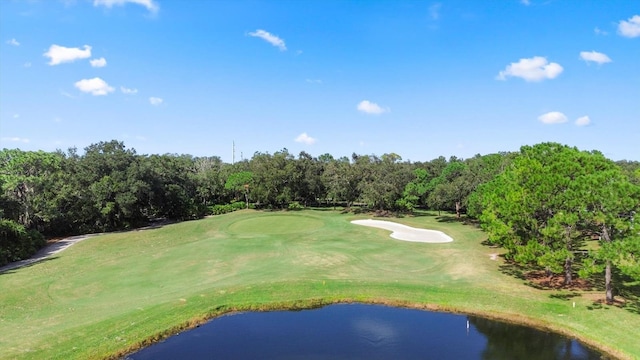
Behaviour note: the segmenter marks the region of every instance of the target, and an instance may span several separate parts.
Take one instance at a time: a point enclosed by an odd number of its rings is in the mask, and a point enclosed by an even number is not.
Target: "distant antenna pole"
[[[235,162],[235,141],[233,141],[232,144],[232,166]]]

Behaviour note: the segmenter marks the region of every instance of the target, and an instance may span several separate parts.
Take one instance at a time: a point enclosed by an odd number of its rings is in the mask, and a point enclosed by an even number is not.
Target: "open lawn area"
[[[309,210],[294,212],[264,212],[245,210],[234,213],[170,225],[161,228],[103,235],[79,243],[43,262],[0,274],[0,358],[73,359],[118,357],[149,342],[222,313],[235,310],[296,308],[345,301],[374,302],[476,314],[549,328],[580,339],[620,358],[640,358],[640,314],[614,306],[594,306],[595,294],[536,289],[501,271],[502,259],[491,255],[500,251],[481,244],[487,237],[475,227],[433,215],[389,219],[412,227],[439,230],[454,238],[453,242],[436,244],[400,241],[389,237],[390,231],[351,224],[351,220],[369,218],[365,215],[349,215],[327,210]]]

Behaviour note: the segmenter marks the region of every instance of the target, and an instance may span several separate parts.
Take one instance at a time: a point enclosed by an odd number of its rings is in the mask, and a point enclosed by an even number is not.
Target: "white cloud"
[[[14,38],[11,39],[6,41],[7,44],[14,46],[20,46],[20,43]]]
[[[149,11],[154,13],[158,11],[159,7],[157,3],[153,0],[94,0],[94,6],[104,6],[110,8],[115,5],[122,6],[128,3],[135,4],[143,6],[149,10]]]
[[[248,35],[254,37],[258,37],[268,42],[274,46],[278,47],[281,51],[286,51],[287,49],[284,40],[283,40],[277,36],[270,33],[264,30],[259,29],[254,32],[249,33]]]
[[[131,88],[127,88],[123,86],[121,86],[120,89],[123,94],[132,95],[137,94],[138,90],[136,89]]]
[[[23,64],[23,67],[28,68],[29,68],[33,65],[32,64],[31,62],[27,62]]]
[[[300,134],[295,140],[297,142],[303,143],[309,145],[310,145],[314,144],[317,140],[307,135],[306,131],[305,133]]]
[[[553,112],[549,112],[542,115],[538,117],[538,121],[539,119],[542,123],[549,124],[555,124],[564,123],[568,121],[567,117],[563,113],[555,111]]]
[[[103,95],[107,95],[109,93],[114,91],[114,88],[108,85],[105,81],[98,77],[90,79],[84,79],[77,82],[73,85],[78,89],[83,92],[89,93],[95,96]]]
[[[618,33],[622,36],[631,38],[640,37],[640,15],[635,15],[627,20],[628,21],[621,20],[618,25]]]
[[[378,115],[390,111],[388,108],[383,108],[378,105],[367,100],[362,100],[357,106],[357,110],[365,113],[370,114]]]
[[[580,58],[585,61],[588,62],[594,62],[599,64],[600,65],[606,63],[612,62],[612,60],[605,54],[594,51],[589,52],[585,51],[581,52],[580,53]]]
[[[435,21],[439,19],[440,17],[440,10],[442,6],[442,4],[440,3],[433,3],[429,8],[429,16],[431,20]]]
[[[92,67],[99,68],[103,67],[107,65],[107,62],[105,58],[103,57],[96,59],[89,60]]]
[[[1,138],[2,141],[15,142],[29,143],[31,141],[27,138],[13,137],[5,137]]]
[[[579,118],[575,121],[575,125],[580,126],[586,126],[590,124],[591,122],[589,116],[584,116]]]
[[[523,5],[528,6],[531,4],[530,0],[522,0],[520,1]]]
[[[55,45],[55,44],[50,46],[49,50],[42,55],[51,59],[50,60],[49,65],[57,65],[62,63],[71,62],[79,59],[83,59],[91,57],[91,46],[87,45],[84,45],[84,51],[79,48],[68,48],[63,46]]]
[[[526,81],[533,82],[540,81],[544,79],[552,79],[558,76],[563,71],[563,67],[557,63],[549,63],[545,57],[536,56],[532,58],[525,58],[521,59],[516,63],[512,63],[499,73],[497,77],[498,80],[506,80],[507,77],[520,77]]]
[[[149,100],[150,104],[156,106],[158,106],[162,104],[163,103],[163,99],[158,97],[150,97]]]

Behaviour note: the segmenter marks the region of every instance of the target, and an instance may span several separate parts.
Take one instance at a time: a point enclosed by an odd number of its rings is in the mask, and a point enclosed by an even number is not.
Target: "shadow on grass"
[[[526,269],[523,267],[513,263],[506,263],[504,264],[499,266],[500,271],[504,274],[514,277],[521,280],[526,280],[525,273]]]
[[[589,310],[606,309],[609,305],[624,309],[632,313],[640,315],[640,281],[636,281],[614,269],[612,276],[612,281],[614,298],[614,302],[610,304],[605,303],[605,287],[604,274],[598,274],[592,277],[592,282],[596,291],[602,292],[600,299],[594,301],[592,305],[588,307]]]
[[[435,217],[440,216],[437,211],[419,210],[414,210],[411,214],[412,216],[417,217]]]
[[[167,220],[169,219],[155,222],[151,222],[149,225],[129,230],[126,230],[116,231],[116,233],[122,233],[130,231],[138,231],[151,230],[158,229],[171,224],[177,223],[177,221],[173,220]]]
[[[447,223],[463,223],[465,222],[465,218],[464,217],[458,218],[454,215],[439,215],[441,216],[437,216],[436,219],[438,222]]]
[[[573,291],[574,292],[564,293],[558,293],[549,295],[550,298],[555,299],[563,300],[568,301],[572,299],[572,298],[579,297],[582,295],[581,293]]]
[[[312,207],[308,207],[304,208],[307,210],[311,210],[321,212],[330,212],[341,211],[345,208],[343,207],[333,207],[329,206],[325,207],[318,207],[314,206]]]
[[[575,278],[572,285],[564,285],[562,276],[555,275],[550,277],[543,271],[538,271],[513,263],[505,263],[499,267],[500,271],[504,274],[524,281],[526,285],[544,291],[561,291],[549,294],[549,298],[563,300],[567,301],[573,298],[596,292],[598,299],[593,301],[591,305],[586,307],[589,310],[606,310],[613,306],[623,309],[635,314],[640,315],[640,281],[635,281],[619,273],[614,271],[613,277],[614,295],[614,302],[610,304],[605,303],[605,289],[604,274],[595,275],[588,279]]]
[[[0,267],[0,276],[12,274],[16,272],[19,269],[31,267],[35,265],[54,260],[58,259],[58,256],[52,256],[46,258],[29,261],[24,260],[8,264],[4,266]]]
[[[621,307],[633,313],[640,315],[640,281],[633,282],[629,281],[622,281],[621,284],[622,284],[618,289],[618,294],[624,299],[624,303]]]
[[[458,218],[455,214],[451,214],[447,215],[440,215],[436,216],[436,220],[439,222],[444,223],[460,223],[466,226],[473,226],[477,228],[481,227],[480,226],[479,222],[475,219],[473,219],[465,215],[462,215],[462,216]]]

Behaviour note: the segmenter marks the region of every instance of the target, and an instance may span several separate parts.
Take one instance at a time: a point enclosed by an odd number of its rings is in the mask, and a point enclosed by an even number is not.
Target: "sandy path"
[[[0,273],[7,271],[24,267],[43,260],[64,250],[74,244],[81,241],[101,234],[89,234],[83,235],[69,237],[48,245],[41,249],[35,254],[31,258],[15,262],[10,263],[0,267]]]
[[[376,220],[369,219],[367,220],[355,220],[350,222],[354,224],[379,228],[392,231],[390,236],[395,239],[400,240],[413,242],[436,243],[445,243],[454,241],[451,237],[440,231],[425,229],[420,229],[397,223],[388,221]]]

